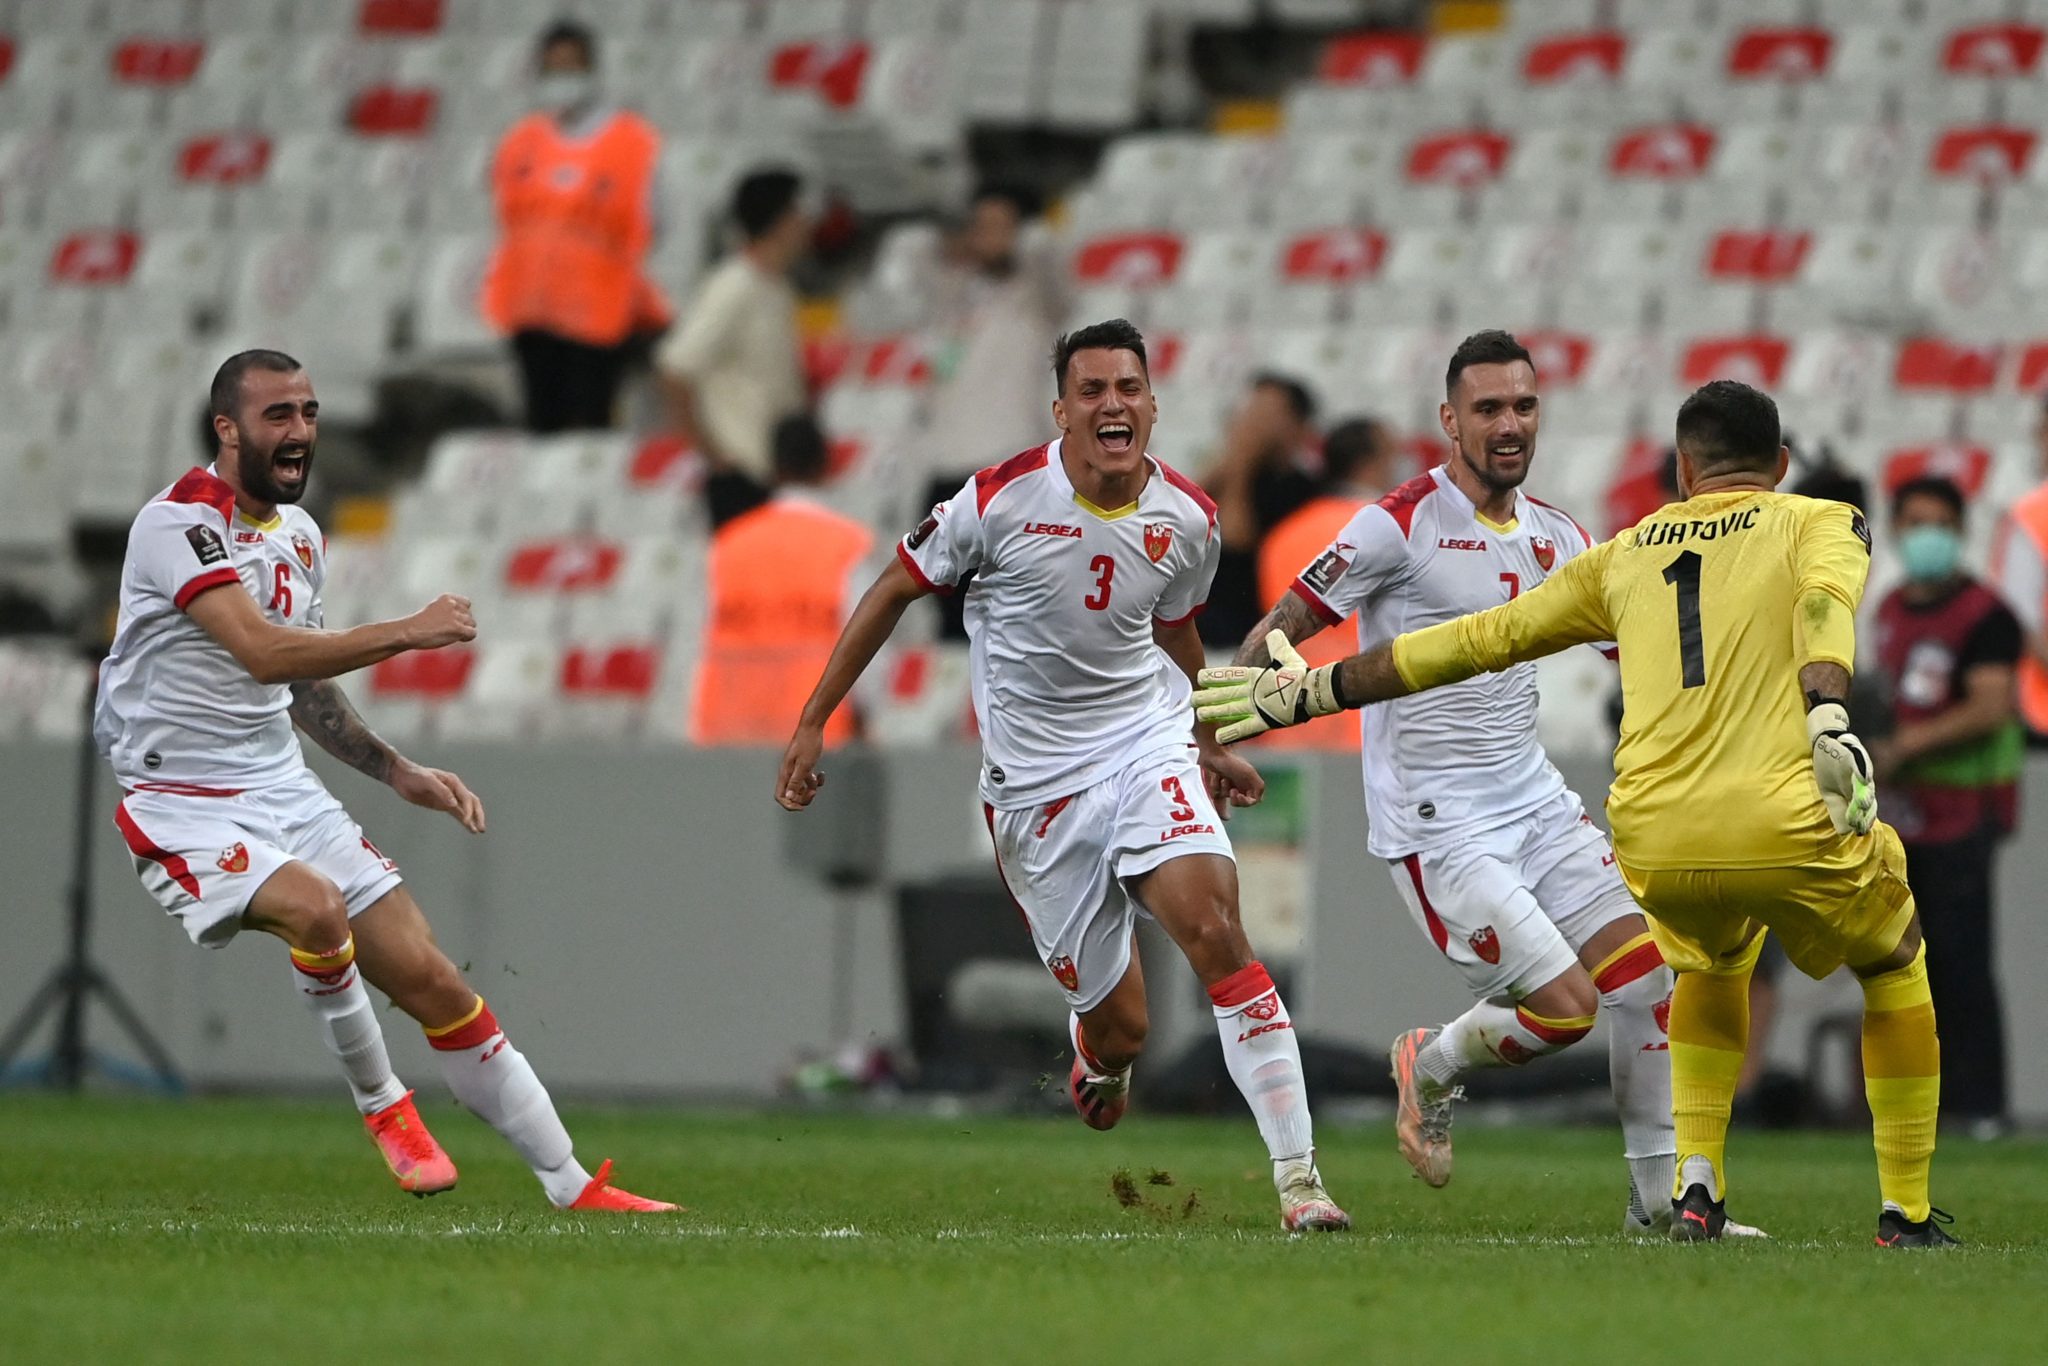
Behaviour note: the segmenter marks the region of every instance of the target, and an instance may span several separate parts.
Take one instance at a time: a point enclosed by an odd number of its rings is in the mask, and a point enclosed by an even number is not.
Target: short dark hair
[[[231,355],[218,369],[211,383],[208,419],[220,416],[235,417],[240,399],[243,376],[252,369],[288,374],[304,369],[296,359],[280,351],[267,349],[250,349]]]
[[[1037,217],[1043,210],[1043,197],[1032,188],[1017,182],[994,180],[979,184],[968,203],[975,205],[988,200],[998,200],[1010,204],[1021,221]]]
[[[1302,381],[1278,372],[1266,371],[1253,375],[1250,388],[1273,388],[1282,394],[1294,419],[1304,424],[1313,422],[1316,415],[1317,405],[1314,395]]]
[[[1510,332],[1489,328],[1469,335],[1453,350],[1446,372],[1446,396],[1450,395],[1464,370],[1470,366],[1482,364],[1505,364],[1517,361],[1528,363],[1534,368],[1532,355]]]
[[[1377,420],[1367,416],[1346,420],[1333,426],[1325,436],[1322,449],[1325,483],[1335,486],[1349,482],[1360,469],[1383,453],[1389,445],[1387,429]]]
[[[543,30],[536,44],[535,55],[536,62],[557,44],[568,43],[578,47],[587,66],[593,69],[597,66],[597,48],[595,34],[590,27],[571,19],[559,19]]]
[[[1891,494],[1891,514],[1896,519],[1908,498],[1919,496],[1930,497],[1946,503],[1959,523],[1964,519],[1966,502],[1963,492],[1953,480],[1941,475],[1921,475],[1901,483]]]
[[[1790,491],[1796,495],[1844,503],[1860,511],[1868,510],[1869,490],[1867,481],[1830,460],[1811,468],[1792,484]]]
[[[1086,326],[1060,336],[1054,346],[1051,359],[1057,394],[1063,395],[1072,357],[1076,352],[1091,349],[1125,350],[1134,353],[1149,380],[1149,367],[1144,339],[1138,328],[1127,319],[1116,318]]]
[[[1676,418],[1676,441],[1679,448],[1693,459],[1698,474],[1715,474],[1740,470],[1771,471],[1783,444],[1778,410],[1770,396],[1740,381],[1721,378],[1700,386],[1682,403]]]
[[[751,242],[767,234],[797,205],[802,186],[801,178],[793,170],[775,167],[751,171],[740,180],[734,192],[731,209],[746,239]]]
[[[774,426],[771,439],[772,469],[778,481],[789,483],[815,483],[821,481],[829,470],[829,443],[824,433],[813,417],[805,413],[795,413],[782,418]]]

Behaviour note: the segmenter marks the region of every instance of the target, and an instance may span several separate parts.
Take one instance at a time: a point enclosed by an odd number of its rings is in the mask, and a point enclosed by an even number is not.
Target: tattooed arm
[[[1271,662],[1266,646],[1267,635],[1275,629],[1282,631],[1290,642],[1297,644],[1319,633],[1327,624],[1311,605],[1296,592],[1291,590],[1283,594],[1274,608],[1249,633],[1233,658],[1233,664],[1240,666],[1263,666]]]
[[[290,714],[295,724],[327,753],[368,776],[386,783],[412,804],[449,813],[473,833],[482,833],[485,824],[482,803],[455,774],[422,766],[406,758],[368,728],[335,682],[329,679],[293,683]]]
[[[313,680],[293,684],[290,714],[297,727],[330,755],[378,781],[389,782],[395,765],[404,761],[397,751],[368,728],[334,680]]]

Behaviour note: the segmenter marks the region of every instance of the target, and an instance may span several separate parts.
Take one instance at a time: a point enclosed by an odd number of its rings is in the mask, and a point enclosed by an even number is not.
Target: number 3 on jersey
[[[1093,590],[1083,599],[1083,605],[1092,611],[1104,611],[1109,606],[1116,562],[1110,555],[1097,555],[1089,562],[1088,571],[1096,576]]]

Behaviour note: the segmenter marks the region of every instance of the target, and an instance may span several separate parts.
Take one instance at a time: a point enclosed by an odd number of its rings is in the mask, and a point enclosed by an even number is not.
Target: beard
[[[239,448],[236,466],[244,491],[262,502],[281,505],[296,504],[302,500],[309,480],[313,454],[313,443],[293,443],[281,441],[267,448],[259,445],[251,433],[238,426]],[[302,456],[296,479],[290,479],[280,473],[279,457]]]
[[[1522,456],[1515,468],[1503,469],[1494,466],[1489,453],[1483,448],[1476,454],[1460,450],[1460,456],[1472,474],[1489,489],[1499,494],[1515,490],[1525,481],[1531,464],[1530,457],[1534,442],[1525,442]]]

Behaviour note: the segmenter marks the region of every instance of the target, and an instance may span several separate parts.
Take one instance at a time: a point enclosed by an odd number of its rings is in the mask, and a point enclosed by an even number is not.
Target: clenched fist
[[[406,620],[406,634],[410,648],[419,650],[436,649],[449,645],[473,640],[478,633],[468,598],[444,594]]]

